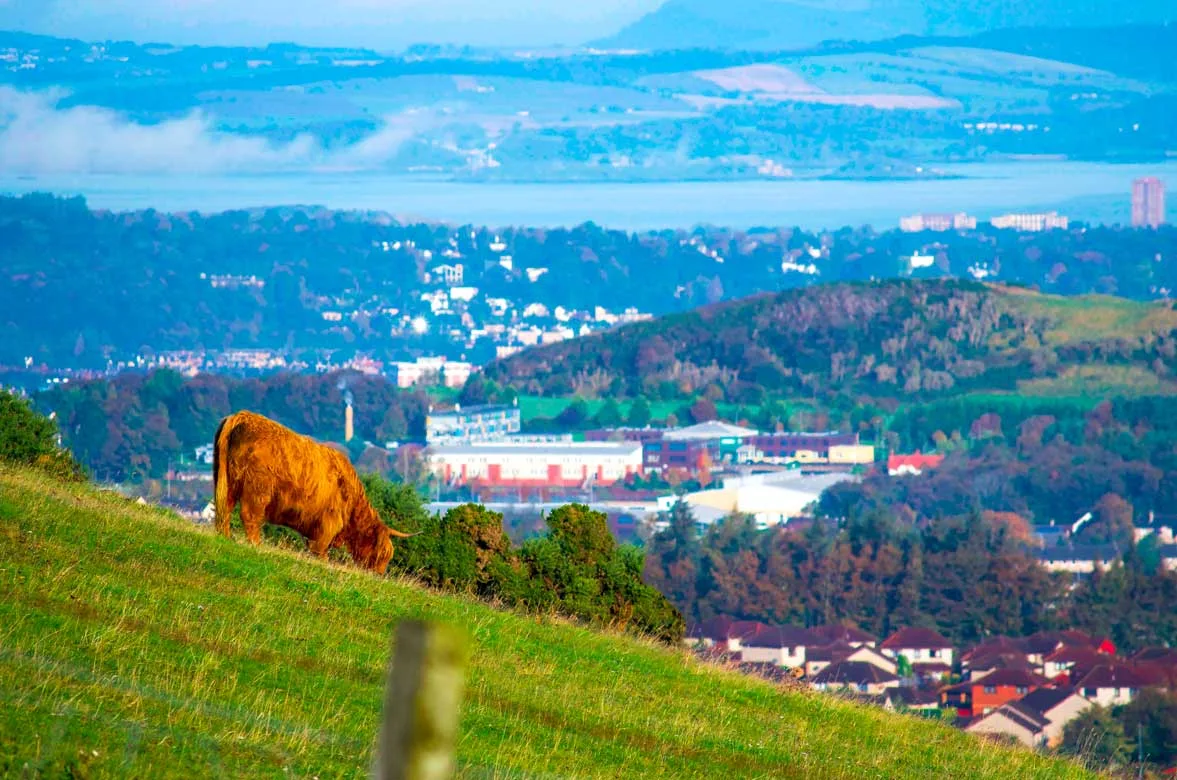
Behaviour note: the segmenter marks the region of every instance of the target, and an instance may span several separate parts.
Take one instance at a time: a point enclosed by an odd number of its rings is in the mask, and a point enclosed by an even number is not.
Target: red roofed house
[[[804,667],[807,647],[815,643],[807,629],[789,626],[773,627],[769,626],[753,634],[742,638],[740,650],[742,662],[772,664],[791,668]]]
[[[699,644],[709,648],[713,647],[726,652],[739,652],[745,639],[769,628],[766,624],[755,621],[747,621],[735,620],[726,616],[719,616],[691,626],[688,631],[686,641],[692,644]]]
[[[905,656],[912,666],[927,664],[944,665],[950,668],[953,662],[953,646],[950,641],[933,630],[924,628],[903,628],[890,636],[879,645],[885,655],[897,659],[900,655]]]
[[[1165,681],[1142,669],[1121,665],[1097,666],[1076,682],[1076,690],[1085,698],[1103,707],[1109,707],[1129,703],[1143,687],[1162,687]]]
[[[941,706],[955,708],[962,717],[974,717],[987,714],[1009,702],[1015,701],[1038,689],[1047,685],[1049,681],[1034,672],[1024,669],[999,669],[981,677],[946,688],[941,691]]]
[[[944,455],[925,455],[918,453],[907,455],[893,454],[888,457],[887,464],[888,472],[891,476],[910,475],[917,475],[928,469],[938,468],[944,460]]]
[[[849,661],[839,661],[825,668],[811,679],[810,686],[820,691],[844,691],[872,695],[882,694],[887,688],[899,687],[899,679],[893,674],[870,663]]]
[[[847,626],[835,624],[825,624],[808,629],[815,639],[822,640],[828,644],[842,642],[857,647],[865,646],[874,647],[877,642],[877,638],[867,632],[852,626]]]
[[[1076,678],[1085,674],[1098,666],[1107,664],[1115,661],[1110,655],[1092,647],[1064,645],[1043,658],[1043,674],[1050,679],[1056,679],[1061,677]]]

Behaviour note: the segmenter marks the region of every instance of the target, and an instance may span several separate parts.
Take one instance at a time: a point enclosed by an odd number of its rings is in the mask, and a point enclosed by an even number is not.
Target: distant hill
[[[0,466],[0,618],[5,628],[0,657],[0,687],[14,704],[0,708],[0,776],[19,776],[28,766],[44,777],[364,777],[379,724],[391,629],[402,619],[427,619],[460,626],[472,640],[457,760],[459,777],[744,777],[948,776],[966,765],[974,778],[1091,777],[1077,765],[1018,748],[996,746],[943,725],[806,692],[783,691],[768,683],[686,659],[676,650],[555,620],[531,618],[413,585],[319,562],[292,551],[228,541],[177,517],[86,486],[67,486],[30,472]]]
[[[691,47],[714,47],[738,49],[792,49],[812,46],[828,40],[867,41],[902,35],[964,35],[1005,28],[1024,27],[1093,27],[1129,24],[1154,24],[1177,20],[1177,5],[1165,0],[1138,0],[1129,4],[1110,0],[1044,0],[1035,4],[1010,0],[810,0],[672,0],[598,44],[611,47],[645,49],[667,49]]]
[[[1150,304],[1097,296],[1062,298],[1024,290],[948,280],[832,284],[743,299],[619,328],[613,331],[525,351],[487,366],[485,377],[528,394],[624,398],[639,395],[664,400],[704,395],[718,402],[756,403],[768,398],[850,399],[883,402],[937,398],[965,392],[1018,392],[1027,394],[1168,393],[1177,389],[1170,375],[1177,366],[1177,313],[1170,304]]]

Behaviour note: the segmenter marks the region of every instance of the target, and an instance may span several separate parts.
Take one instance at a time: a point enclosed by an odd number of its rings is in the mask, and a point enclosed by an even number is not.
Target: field
[[[1076,766],[983,742],[940,725],[844,703],[833,697],[791,692],[695,662],[680,652],[555,621],[520,617],[469,600],[427,592],[402,581],[377,578],[275,547],[250,548],[155,510],[82,486],[64,486],[32,473],[0,468],[0,777],[363,777],[378,724],[390,630],[403,617],[427,618],[462,626],[474,645],[458,753],[460,777],[976,777],[1061,778],[1086,776]]]
[[[519,400],[521,417],[525,421],[540,418],[556,418],[569,404],[571,399],[524,395]],[[682,406],[682,402],[652,402],[650,406],[652,419],[664,419]],[[605,399],[590,399],[585,401],[590,415],[596,415],[605,404]],[[618,401],[623,416],[628,416],[632,403],[628,401]]]

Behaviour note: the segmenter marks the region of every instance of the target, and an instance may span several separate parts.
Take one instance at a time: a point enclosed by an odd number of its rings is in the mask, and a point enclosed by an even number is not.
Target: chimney
[[[345,442],[350,442],[354,435],[354,415],[351,403],[346,404],[345,417]]]

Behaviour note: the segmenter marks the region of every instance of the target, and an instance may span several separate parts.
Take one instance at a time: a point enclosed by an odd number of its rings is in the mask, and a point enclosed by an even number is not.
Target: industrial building
[[[740,463],[767,463],[778,464],[787,462],[840,464],[845,465],[863,465],[875,462],[875,447],[860,444],[858,434],[830,432],[813,433],[807,432],[784,432],[758,435],[748,439],[741,451]]]
[[[593,485],[605,486],[642,473],[642,445],[636,442],[553,442],[541,444],[511,441],[484,441],[461,444],[431,446],[427,454],[428,468],[438,479],[448,484],[519,488],[544,487],[586,488]]]
[[[657,501],[658,511],[667,512],[679,501],[685,502],[690,508],[695,521],[701,526],[706,526],[735,514],[750,516],[761,529],[788,523],[790,519],[806,515],[810,507],[818,501],[823,491],[836,484],[857,479],[847,474],[801,475],[797,472],[778,472],[725,479],[721,488],[700,491],[683,495],[670,495],[659,497]]]
[[[797,432],[761,433],[755,430],[716,421],[711,421],[683,428],[669,430],[622,428],[592,431],[585,435],[589,441],[613,441],[620,440],[642,442],[644,451],[643,461],[645,469],[653,471],[678,470],[692,472],[725,464],[765,464],[782,465],[793,463],[845,466],[868,465],[876,460],[875,446],[860,444],[858,434],[831,432]]]
[[[521,432],[521,416],[517,406],[482,405],[464,408],[456,404],[453,410],[445,412],[436,412],[431,409],[426,418],[426,441],[429,446],[464,443],[494,441]]]

